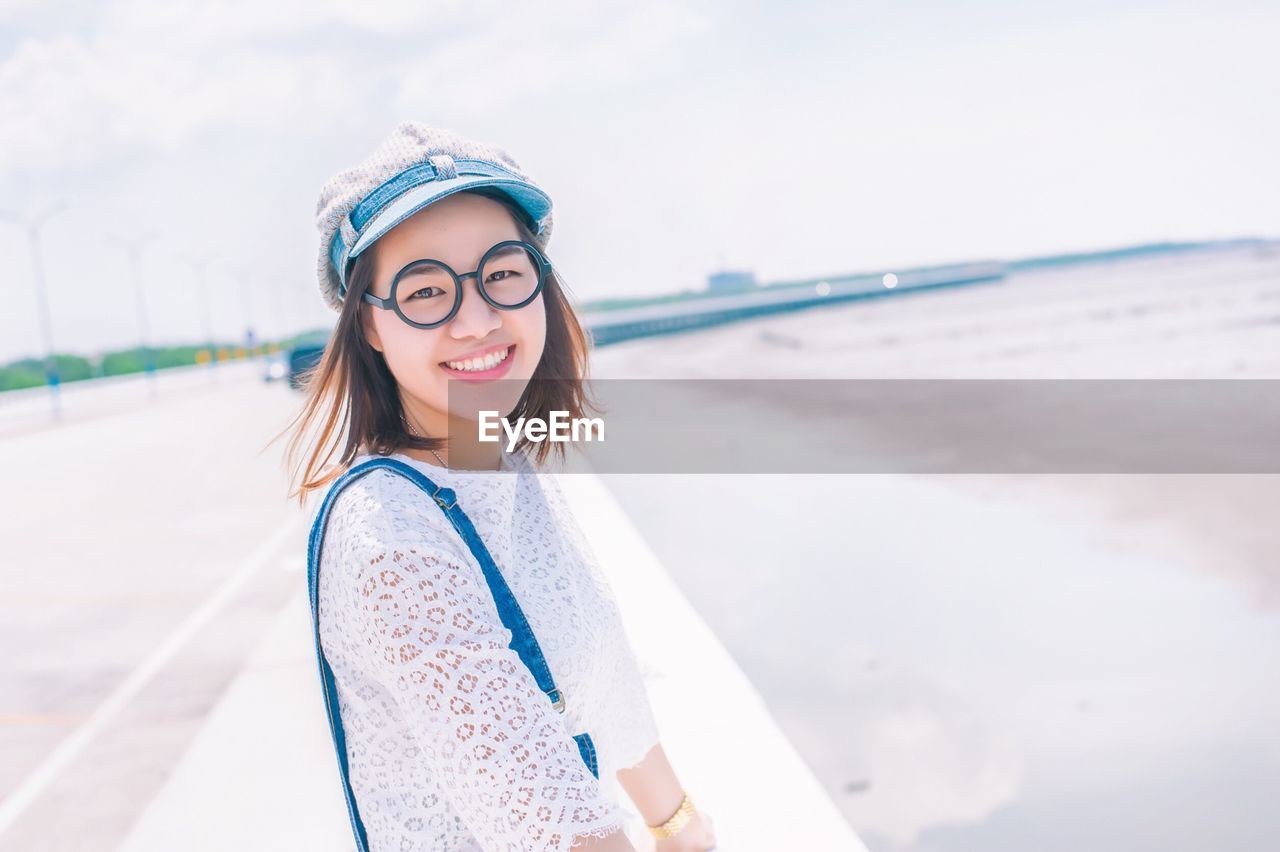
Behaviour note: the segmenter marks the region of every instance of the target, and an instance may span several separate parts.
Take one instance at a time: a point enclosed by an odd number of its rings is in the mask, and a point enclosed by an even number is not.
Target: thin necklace
[[[407,416],[402,415],[402,422],[415,437],[424,438],[425,436],[421,435],[409,421]],[[441,465],[447,469],[449,467],[434,449],[428,448],[431,453],[439,461]]]

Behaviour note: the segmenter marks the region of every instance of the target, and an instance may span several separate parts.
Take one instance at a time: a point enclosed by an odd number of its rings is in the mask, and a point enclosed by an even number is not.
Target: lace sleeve
[[[602,836],[622,827],[623,813],[601,794],[599,784],[581,758],[576,742],[515,651],[508,647],[512,634],[499,619],[482,576],[442,547],[373,536],[352,554],[353,629],[364,639],[354,643],[367,652],[367,663],[374,675],[386,685],[419,734],[427,769],[437,774],[450,803],[486,850],[568,850],[580,836]]]
[[[633,767],[643,761],[653,747],[660,742],[660,734],[636,653],[618,619],[618,629],[613,638],[614,652],[611,656],[616,671],[610,682],[616,686],[607,697],[611,718],[609,727],[612,732],[610,746],[615,769]]]
[[[640,763],[660,740],[660,733],[649,697],[640,659],[626,629],[616,592],[602,568],[596,554],[555,476],[541,478],[542,488],[558,526],[587,570],[587,575],[594,588],[595,599],[604,612],[611,629],[606,633],[608,646],[603,658],[609,669],[599,675],[610,686],[603,696],[600,720],[593,723],[601,749],[614,769],[630,768]]]

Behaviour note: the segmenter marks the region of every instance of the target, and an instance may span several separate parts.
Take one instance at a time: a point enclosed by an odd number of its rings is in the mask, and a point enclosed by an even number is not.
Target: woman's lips
[[[439,365],[449,376],[465,380],[478,381],[486,381],[500,378],[509,371],[514,360],[514,354],[515,344],[511,344],[508,348],[508,353],[506,358],[494,367],[486,370],[455,370],[442,361]]]

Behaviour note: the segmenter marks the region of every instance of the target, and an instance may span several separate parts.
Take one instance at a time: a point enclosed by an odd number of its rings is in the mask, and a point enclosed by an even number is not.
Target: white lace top
[[[333,503],[323,543],[318,588],[321,643],[335,678],[353,788],[372,852],[423,850],[567,850],[579,835],[603,836],[628,821],[639,821],[614,773],[641,761],[659,737],[639,667],[623,628],[614,595],[553,476],[538,473],[524,456],[503,452],[503,472],[453,471],[393,453],[440,485],[452,488],[524,611],[567,707],[559,714],[513,649],[477,560],[436,503],[405,477],[379,469],[349,484]],[[596,747],[600,781],[592,775],[571,735],[588,730]]]

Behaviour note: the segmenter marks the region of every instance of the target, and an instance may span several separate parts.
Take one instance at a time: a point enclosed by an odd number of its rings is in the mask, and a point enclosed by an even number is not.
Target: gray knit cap
[[[366,160],[331,177],[322,187],[316,211],[321,238],[318,266],[319,289],[326,305],[340,312],[350,263],[372,243],[404,219],[436,200],[463,190],[489,186],[504,193],[529,217],[526,223],[538,238],[540,250],[545,248],[552,231],[551,199],[546,192],[528,177],[512,157],[495,145],[469,140],[452,131],[418,122],[402,122]]]

